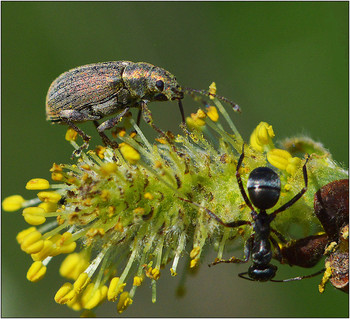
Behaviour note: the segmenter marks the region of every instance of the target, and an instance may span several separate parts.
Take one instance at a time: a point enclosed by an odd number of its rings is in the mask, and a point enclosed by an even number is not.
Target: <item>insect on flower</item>
[[[254,169],[249,176],[247,185],[249,197],[247,195],[243,185],[239,171],[244,158],[244,144],[236,169],[236,176],[241,194],[246,204],[251,210],[251,216],[253,221],[239,220],[231,222],[224,222],[214,213],[208,209],[185,199],[181,199],[204,209],[210,216],[225,227],[235,228],[244,225],[248,225],[253,226],[254,231],[247,241],[244,249],[245,259],[240,259],[232,257],[228,260],[219,259],[211,264],[214,265],[221,263],[247,263],[251,257],[253,264],[249,267],[248,271],[238,274],[241,278],[253,281],[262,281],[285,282],[299,280],[315,276],[323,272],[323,270],[313,274],[305,276],[300,276],[282,280],[273,280],[277,270],[277,266],[269,264],[273,256],[271,244],[276,248],[278,256],[281,254],[277,241],[271,235],[272,231],[279,239],[284,237],[269,225],[275,219],[278,214],[286,210],[302,197],[307,190],[308,182],[308,178],[306,165],[310,157],[308,157],[303,167],[303,174],[305,186],[293,198],[270,214],[267,214],[266,210],[274,207],[279,199],[281,188],[281,184],[279,176],[271,169],[267,167],[259,167]],[[259,210],[255,210],[254,206]]]
[[[155,125],[150,111],[147,106],[149,102],[158,101],[168,101],[177,100],[181,114],[183,126],[185,123],[185,117],[181,100],[183,99],[184,93],[197,94],[215,97],[232,105],[234,111],[240,111],[239,106],[225,98],[207,91],[184,88],[179,85],[174,75],[164,69],[145,62],[113,61],[84,65],[67,71],[54,80],[48,91],[46,99],[46,115],[48,120],[54,123],[60,123],[67,124],[83,138],[84,143],[75,154],[78,155],[82,149],[87,148],[91,138],[79,128],[74,123],[89,121],[93,121],[104,143],[113,147],[118,147],[117,143],[110,141],[103,131],[113,128],[131,108],[139,108],[137,123],[139,125],[142,113],[144,120],[158,132],[164,136],[164,132]],[[98,120],[115,113],[119,114],[99,124]]]

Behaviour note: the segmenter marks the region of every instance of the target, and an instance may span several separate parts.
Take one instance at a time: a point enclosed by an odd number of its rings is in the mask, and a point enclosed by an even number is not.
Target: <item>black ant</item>
[[[249,268],[247,272],[240,273],[238,277],[253,281],[262,281],[285,282],[299,280],[312,277],[322,273],[324,269],[314,274],[281,280],[273,280],[278,267],[269,263],[273,257],[271,243],[277,249],[277,259],[281,259],[281,254],[279,246],[275,239],[271,236],[271,232],[275,233],[278,238],[284,242],[287,242],[280,233],[270,227],[271,223],[279,213],[284,211],[291,206],[303,196],[307,189],[308,183],[308,178],[306,165],[309,159],[309,155],[303,167],[304,186],[301,191],[290,200],[270,214],[265,211],[275,206],[278,201],[281,190],[281,183],[278,174],[268,167],[260,167],[256,168],[250,173],[247,184],[248,191],[250,199],[248,197],[243,186],[239,170],[242,164],[244,157],[244,144],[236,169],[236,176],[239,188],[246,205],[251,209],[251,216],[253,221],[238,220],[231,222],[224,222],[218,216],[208,209],[186,199],[181,199],[204,209],[213,218],[225,227],[235,228],[244,225],[252,225],[254,232],[247,241],[244,250],[245,257],[244,260],[232,257],[228,260],[218,259],[209,266],[221,263],[248,263],[250,255],[253,263]],[[254,210],[254,205],[259,211]]]

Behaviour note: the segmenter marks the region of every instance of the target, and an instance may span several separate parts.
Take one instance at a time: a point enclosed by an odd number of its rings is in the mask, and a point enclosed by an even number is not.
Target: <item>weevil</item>
[[[104,131],[113,128],[131,108],[139,108],[137,123],[139,125],[141,117],[159,133],[165,135],[153,122],[152,115],[147,106],[149,102],[158,101],[178,101],[183,125],[186,121],[181,100],[184,98],[184,93],[199,94],[216,97],[232,105],[235,111],[240,111],[239,106],[225,98],[203,90],[184,88],[179,85],[174,75],[164,69],[145,62],[113,61],[84,65],[67,71],[54,80],[48,91],[46,99],[46,114],[47,120],[56,123],[67,124],[83,138],[84,143],[75,154],[79,154],[81,150],[88,147],[91,138],[74,124],[92,120],[104,143],[116,148],[118,144],[109,140]],[[117,115],[99,124],[98,120],[117,113]]]

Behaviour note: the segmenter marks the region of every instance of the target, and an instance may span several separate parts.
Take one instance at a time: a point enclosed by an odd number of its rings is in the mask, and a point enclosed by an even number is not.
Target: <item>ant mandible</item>
[[[232,257],[228,260],[220,259],[214,262],[209,266],[221,263],[247,263],[250,256],[253,263],[249,268],[247,272],[239,273],[239,277],[249,280],[265,282],[265,281],[282,282],[301,280],[305,278],[310,278],[323,272],[324,269],[314,274],[281,280],[273,280],[278,267],[269,263],[273,256],[271,244],[277,249],[277,257],[281,257],[280,249],[275,239],[271,236],[271,232],[275,233],[278,238],[284,242],[286,241],[279,232],[270,227],[271,223],[279,213],[283,212],[291,206],[303,196],[307,189],[308,183],[308,178],[306,165],[309,159],[309,155],[303,167],[303,174],[305,186],[293,198],[270,214],[265,211],[275,206],[278,201],[281,190],[281,183],[278,174],[268,167],[259,167],[254,169],[250,174],[248,179],[247,186],[249,197],[247,195],[243,185],[239,171],[244,158],[244,143],[242,150],[236,169],[236,176],[239,188],[246,205],[251,209],[251,213],[252,221],[239,220],[231,222],[224,222],[218,216],[208,209],[188,200],[180,198],[180,199],[193,204],[203,209],[213,218],[225,227],[235,228],[244,225],[252,225],[254,231],[247,241],[244,250],[245,258],[243,259]],[[254,210],[254,205],[258,210]]]

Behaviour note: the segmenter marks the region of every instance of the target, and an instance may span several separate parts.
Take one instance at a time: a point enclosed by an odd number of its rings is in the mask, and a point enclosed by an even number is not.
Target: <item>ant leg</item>
[[[254,234],[250,236],[246,243],[244,250],[244,256],[245,256],[243,260],[235,257],[231,257],[231,258],[227,260],[221,259],[216,259],[213,263],[209,264],[209,267],[216,265],[220,263],[244,263],[248,262],[253,244]]]
[[[270,279],[270,281],[275,282],[282,282],[297,281],[305,279],[314,277],[324,272],[325,270],[325,268],[317,272],[309,275],[304,276],[300,276],[292,278],[281,280],[276,280]]]
[[[209,216],[216,220],[218,222],[222,225],[226,227],[234,228],[237,227],[248,224],[248,225],[252,225],[250,221],[239,220],[231,222],[225,222],[220,219],[217,215],[207,208],[200,205],[196,203],[189,200],[178,197],[179,199],[192,204],[196,206],[205,210]]]
[[[247,195],[243,186],[243,185],[239,171],[240,167],[241,167],[244,157],[244,143],[242,147],[242,152],[239,159],[236,169],[236,177],[240,191],[244,200],[246,204],[252,211],[253,212],[255,212],[254,208]]]
[[[111,141],[104,132],[101,131],[101,132],[97,130],[105,146],[111,146],[112,148],[116,148],[118,147],[118,143],[114,142]],[[99,124],[97,120],[92,121],[97,129],[99,126]]]
[[[248,274],[248,272],[242,272],[244,273],[240,273],[237,275],[241,278],[252,281],[256,281],[255,280],[248,277],[243,276]]]
[[[276,230],[272,228],[271,229],[271,230],[276,236],[283,244],[286,244],[288,241],[281,233]]]
[[[284,211],[291,206],[303,196],[307,189],[308,185],[308,178],[306,165],[310,157],[309,154],[308,156],[305,163],[303,167],[303,173],[304,181],[305,185],[301,191],[297,194],[289,201],[276,210],[272,213],[269,215],[273,218],[270,220],[273,220],[277,214],[283,211]]]
[[[280,262],[282,262],[282,254],[279,246],[276,240],[272,237],[270,237],[270,240],[272,244],[276,249],[276,254],[275,258]]]

